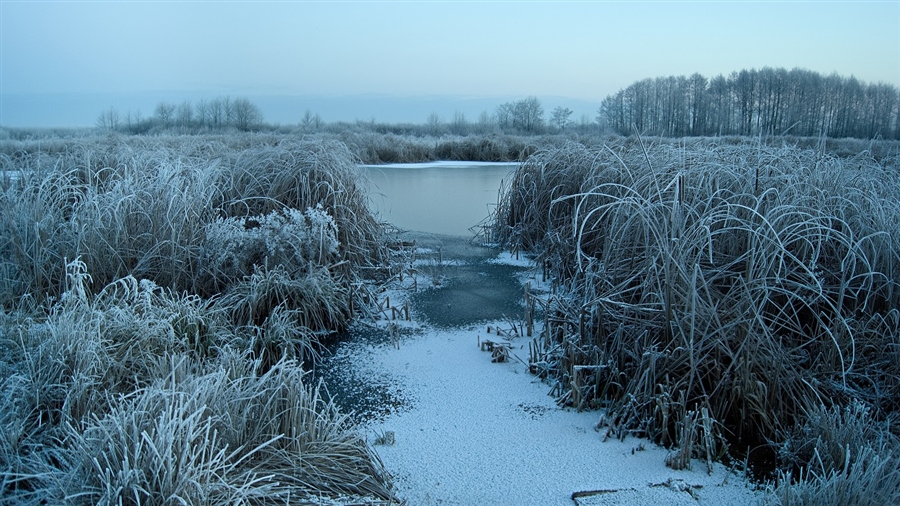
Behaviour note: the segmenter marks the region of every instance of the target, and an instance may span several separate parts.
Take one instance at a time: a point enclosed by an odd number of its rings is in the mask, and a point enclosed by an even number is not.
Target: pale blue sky
[[[708,77],[737,70],[764,67],[805,68],[825,74],[853,75],[862,80],[900,85],[900,2],[758,2],[333,2],[30,1],[0,0],[0,124],[20,123],[23,110],[13,101],[46,93],[120,97],[133,94],[193,97],[290,95],[329,96],[384,94],[403,96],[498,97],[498,103],[513,96],[565,97],[599,104],[604,97],[642,78],[700,72]],[[84,122],[92,123],[99,111]]]

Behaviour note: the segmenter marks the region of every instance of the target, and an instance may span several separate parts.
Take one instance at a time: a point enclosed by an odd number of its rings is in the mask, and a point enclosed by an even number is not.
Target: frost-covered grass
[[[127,275],[155,281],[158,285],[207,297],[227,290],[256,267],[263,269],[281,265],[293,274],[309,273],[311,265],[328,268],[331,278],[344,288],[352,281],[352,267],[374,267],[382,264],[381,228],[370,213],[353,156],[340,144],[287,138],[238,136],[230,137],[122,138],[113,137],[81,140],[46,154],[39,143],[7,160],[22,176],[3,185],[0,205],[5,219],[0,224],[0,303],[8,307],[25,294],[40,299],[59,296],[63,286],[64,264],[79,257],[87,266],[95,283],[101,287]]]
[[[268,365],[241,346],[224,312],[194,296],[175,294],[150,282],[127,277],[91,295],[85,265],[75,261],[68,267],[68,289],[42,322],[6,312],[2,327],[4,355],[0,409],[0,467],[4,498],[22,504],[62,503],[87,504],[253,503],[259,501],[288,504],[294,499],[323,495],[350,495],[386,500],[392,496],[390,482],[379,461],[337,408],[323,397],[321,387],[308,384],[301,364],[284,358]]]
[[[721,144],[707,140],[647,145],[636,140],[590,149],[576,144],[540,151],[521,165],[498,210],[497,229],[508,245],[536,252],[560,285],[546,312],[546,332],[535,342],[541,355],[534,368],[556,381],[558,395],[575,407],[607,407],[612,433],[639,432],[712,460],[723,453],[726,441],[755,445],[781,441],[819,410],[859,402],[867,407],[865,417],[884,422],[881,431],[896,430],[900,403],[900,258],[900,219],[897,151],[876,158],[868,151],[840,159],[816,149],[765,146],[749,141]],[[835,488],[834,480],[855,479],[853,469],[896,462],[896,446],[871,443],[834,465],[815,472],[808,452],[791,463],[806,470],[802,487]],[[896,476],[889,472],[871,496],[899,498]],[[796,496],[782,490],[786,503]]]
[[[788,505],[838,504],[842,505],[895,504],[900,500],[900,440],[883,421],[877,421],[871,416],[870,409],[860,401],[853,401],[847,406],[834,406],[828,410],[820,406],[808,415],[802,424],[794,428],[779,448],[783,466],[776,484],[770,486],[772,503]]]
[[[360,159],[363,163],[374,164],[421,162],[440,160],[497,162],[518,162],[535,150],[535,146],[544,145],[554,142],[554,136],[539,137],[498,134],[460,136],[462,135],[419,136],[346,131],[335,134],[337,138],[346,144]]]
[[[0,497],[22,504],[232,504],[326,502],[335,497],[370,502],[392,500],[391,484],[377,457],[318,386],[307,384],[304,364],[314,361],[322,338],[341,329],[368,297],[361,272],[378,272],[386,258],[381,227],[369,213],[353,157],[341,144],[323,142],[238,136],[215,138],[128,138],[70,139],[49,153],[36,148],[4,159],[4,168],[19,175],[2,181],[0,239]]]

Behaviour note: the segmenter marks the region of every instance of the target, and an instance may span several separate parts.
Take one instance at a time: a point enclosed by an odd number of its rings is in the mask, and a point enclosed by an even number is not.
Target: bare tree
[[[262,114],[258,107],[247,98],[242,97],[229,102],[232,120],[232,124],[240,130],[245,131],[249,130],[259,125],[263,120]]]
[[[318,130],[321,126],[321,117],[317,114],[313,114],[309,109],[305,110],[305,111],[300,123],[303,131],[309,131]]]
[[[193,107],[189,101],[183,101],[178,107],[176,113],[176,121],[179,127],[185,128],[189,128],[192,124],[193,118]]]
[[[233,126],[237,124],[237,120],[235,116],[235,112],[230,96],[226,96],[221,99],[224,116],[224,124],[228,126]]]
[[[551,123],[559,130],[564,130],[568,124],[569,118],[573,113],[571,109],[558,106],[551,111]]]
[[[214,128],[220,128],[225,126],[226,119],[225,106],[221,98],[217,98],[210,101],[208,105],[209,125]]]
[[[592,122],[591,118],[587,113],[582,113],[579,118],[577,126],[578,131],[583,134],[587,134],[591,132],[592,128],[593,129],[600,124]]]
[[[164,127],[171,126],[176,108],[176,106],[170,103],[164,101],[160,101],[155,108],[154,117],[159,124]]]
[[[481,133],[485,133],[489,132],[494,129],[496,123],[493,116],[487,111],[482,111],[479,116],[478,123],[479,128]]]
[[[703,135],[706,130],[708,121],[707,92],[707,79],[699,73],[694,73],[689,80],[689,106],[690,110],[689,125],[689,130],[691,135]]]
[[[200,126],[200,127],[204,127],[208,126],[209,122],[209,106],[206,100],[201,99],[197,103],[195,107],[195,119]]]
[[[543,108],[539,100],[535,96],[530,96],[515,103],[513,109],[513,126],[529,133],[533,133],[539,131],[543,125]]]
[[[442,126],[442,119],[436,112],[432,112],[428,117],[426,123],[428,132],[433,135],[439,134]]]
[[[139,127],[142,121],[140,110],[133,111],[129,110],[125,116],[125,127],[127,131],[132,132]]]
[[[452,132],[458,135],[466,135],[468,131],[468,124],[464,113],[458,110],[454,112],[453,120],[451,126]]]
[[[896,139],[900,139],[900,105],[898,105],[895,109],[894,131],[893,138]],[[900,104],[900,90],[899,90],[895,92],[897,101],[894,101],[895,104]]]
[[[514,105],[508,102],[499,105],[496,110],[496,116],[498,125],[501,130],[508,129],[513,127],[513,117]]]
[[[119,118],[119,114],[116,108],[111,106],[108,110],[101,113],[96,122],[97,127],[104,130],[111,131],[118,130],[120,125]]]

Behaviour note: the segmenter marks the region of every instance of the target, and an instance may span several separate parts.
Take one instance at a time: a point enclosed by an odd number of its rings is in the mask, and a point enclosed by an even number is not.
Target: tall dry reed
[[[390,479],[362,437],[324,393],[322,385],[311,386],[301,362],[257,353],[240,344],[243,338],[221,306],[192,295],[174,293],[149,281],[126,276],[94,293],[86,265],[78,259],[67,266],[67,289],[46,315],[4,312],[0,335],[3,351],[0,371],[0,496],[18,504],[72,503],[87,504],[253,503],[259,500],[285,504],[312,498],[345,496],[380,501],[393,501]],[[295,328],[288,322],[281,322],[282,332]]]
[[[381,225],[370,215],[352,155],[340,144],[250,135],[238,136],[68,139],[48,152],[44,143],[4,157],[4,169],[15,166],[15,174],[2,179],[0,242],[0,497],[22,504],[217,503],[293,502],[323,496],[345,496],[377,501],[392,501],[390,481],[377,459],[321,389],[306,384],[303,361],[315,360],[319,341],[347,324],[355,297],[365,297],[363,273],[380,269],[386,258]]]
[[[530,250],[549,266],[560,287],[549,303],[543,337],[536,343],[543,352],[538,367],[555,380],[563,402],[608,408],[613,429],[642,432],[668,445],[689,436],[700,441],[701,430],[685,437],[677,427],[704,408],[715,422],[718,454],[725,440],[756,444],[774,441],[820,405],[844,404],[858,398],[870,406],[872,416],[883,420],[900,409],[900,296],[899,287],[900,209],[895,205],[900,188],[890,157],[877,161],[864,153],[849,160],[791,146],[771,147],[754,142],[720,145],[707,140],[647,145],[640,139],[589,149],[575,144],[539,152],[521,164],[497,211],[497,232],[509,246]]]
[[[381,229],[368,210],[367,198],[352,156],[341,143],[254,136],[215,136],[160,138],[94,138],[73,140],[66,148],[44,153],[39,144],[7,161],[18,176],[3,185],[0,206],[3,210],[0,276],[0,292],[5,306],[27,292],[36,297],[59,295],[64,285],[64,264],[80,256],[101,286],[127,275],[154,280],[160,285],[208,296],[217,286],[207,286],[210,266],[203,265],[201,255],[205,246],[207,226],[219,219],[240,219],[320,206],[337,224],[340,258],[354,265],[378,265],[383,259]]]

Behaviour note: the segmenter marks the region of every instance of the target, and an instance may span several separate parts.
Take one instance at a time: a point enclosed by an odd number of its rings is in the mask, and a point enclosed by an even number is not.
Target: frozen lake
[[[370,182],[370,206],[382,219],[402,229],[430,233],[469,237],[474,235],[470,228],[476,226],[494,210],[502,183],[510,178],[518,163],[464,162],[441,161],[426,163],[378,165],[361,165]]]

